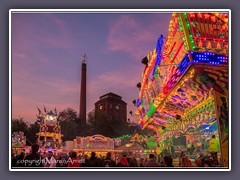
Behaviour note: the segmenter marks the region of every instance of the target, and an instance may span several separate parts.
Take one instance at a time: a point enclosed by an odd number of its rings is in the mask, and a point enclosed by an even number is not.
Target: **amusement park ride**
[[[197,129],[203,125],[208,125],[207,129],[216,121],[218,125],[218,132],[223,158],[224,167],[228,167],[228,104],[228,64],[230,60],[228,57],[228,14],[212,13],[204,13],[173,13],[171,19],[167,38],[160,36],[157,42],[156,48],[145,57],[142,62],[145,66],[142,76],[142,82],[138,84],[139,90],[139,95],[136,101],[137,110],[135,113],[138,118],[139,125],[142,129],[149,128],[155,130],[159,140],[174,137],[178,137],[192,129]]]
[[[39,112],[38,118],[37,120],[39,123],[40,124],[39,133],[36,134],[38,138],[37,137],[37,142],[40,146],[40,148],[45,149],[61,149],[62,147],[62,140],[61,127],[59,124],[60,121],[62,116],[57,114],[56,109],[54,114],[52,111],[48,112],[47,113],[45,109],[45,113],[42,113],[38,108]]]

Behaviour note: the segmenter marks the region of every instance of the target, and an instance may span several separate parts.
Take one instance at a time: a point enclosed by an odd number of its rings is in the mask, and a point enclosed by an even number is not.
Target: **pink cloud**
[[[12,80],[12,107],[13,117],[21,115],[21,116],[25,117],[27,121],[31,121],[35,120],[37,111],[36,106],[41,107],[45,106],[50,109],[54,109],[56,107],[61,110],[64,108],[71,107],[77,110],[78,106],[79,98],[75,99],[77,98],[79,93],[79,85],[73,81],[69,81],[64,79],[59,78],[47,77],[37,77],[33,75],[27,71],[19,71]]]
[[[69,50],[73,50],[75,46],[74,47],[74,42],[71,36],[70,30],[68,29],[68,25],[54,14],[50,14],[46,13],[47,14],[42,14],[41,19],[46,22],[46,27],[52,26],[52,28],[55,32],[53,37],[52,32],[48,32],[50,31],[43,26],[41,28],[39,23],[31,24],[28,23],[28,16],[31,14],[24,16],[22,15],[24,14],[14,14],[12,20],[12,31],[13,47],[15,47],[26,50],[32,49],[38,47],[42,44],[45,44],[45,46],[50,46],[56,48],[64,48]]]
[[[72,49],[74,48],[74,42],[70,36],[71,33],[70,32],[68,26],[65,21],[64,21],[59,18],[54,14],[44,14],[49,17],[52,22],[53,22],[56,27],[56,29],[60,31],[60,36],[56,38],[50,39],[52,38],[43,39],[54,46],[58,47],[62,47]]]
[[[149,27],[145,27],[135,19],[134,18],[129,16],[130,15],[123,15],[117,22],[113,24],[110,28],[108,39],[108,49],[112,51],[121,51],[129,53],[132,57],[138,60],[139,60],[145,56],[149,52],[153,50],[155,43],[155,41],[157,41],[156,37],[153,34],[151,30],[155,28],[155,24]]]

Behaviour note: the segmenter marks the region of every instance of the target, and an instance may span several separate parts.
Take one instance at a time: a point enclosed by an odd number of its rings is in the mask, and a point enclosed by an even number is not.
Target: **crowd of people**
[[[201,154],[194,160],[190,160],[188,153],[181,151],[178,158],[178,163],[173,164],[173,157],[170,153],[165,154],[164,151],[159,155],[154,154],[150,154],[145,157],[137,157],[136,154],[125,154],[116,157],[110,152],[107,153],[106,156],[97,156],[95,152],[92,152],[90,158],[87,154],[77,155],[77,153],[73,151],[68,154],[58,153],[60,154],[54,154],[50,149],[47,153],[39,154],[39,147],[36,143],[32,145],[32,150],[30,154],[26,155],[22,152],[19,156],[12,155],[12,167],[44,167],[48,168],[61,167],[65,168],[94,167],[169,167],[215,167],[219,166],[218,158],[217,157],[217,153],[219,150],[219,146],[218,142],[213,135],[210,141],[210,146],[209,150],[211,155],[207,155]]]
[[[173,167],[173,159],[169,156],[165,156],[161,162],[157,162],[157,156],[153,154],[150,154],[149,157],[143,158],[139,158],[134,155],[130,155],[124,154],[119,157],[114,157],[110,151],[104,156],[99,155],[98,157],[95,152],[91,152],[91,156],[89,158],[87,154],[79,155],[74,151],[72,151],[68,154],[56,154],[54,155],[52,151],[48,151],[48,152],[41,155],[38,152],[38,145],[34,144],[32,147],[32,152],[25,156],[23,152],[18,156],[12,156],[12,163],[13,167],[50,167],[48,168],[59,167],[71,168],[82,167]]]

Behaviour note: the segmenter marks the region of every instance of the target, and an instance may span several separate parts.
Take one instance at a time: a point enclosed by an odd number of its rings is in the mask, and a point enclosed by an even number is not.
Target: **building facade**
[[[100,97],[100,100],[95,103],[95,112],[98,113],[103,113],[103,114],[116,120],[122,122],[127,122],[127,103],[123,101],[121,96],[115,94],[110,92],[110,93],[104,95]]]

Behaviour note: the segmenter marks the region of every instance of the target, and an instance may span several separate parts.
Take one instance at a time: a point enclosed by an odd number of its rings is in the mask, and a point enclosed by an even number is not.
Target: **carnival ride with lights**
[[[142,76],[142,81],[137,85],[139,88],[139,96],[136,102],[137,109],[135,113],[138,118],[139,126],[143,129],[147,127],[156,131],[159,141],[174,137],[178,137],[184,134],[207,134],[211,126],[215,123],[217,126],[215,133],[219,138],[221,147],[222,163],[223,167],[228,167],[228,76],[228,63],[231,59],[228,59],[228,14],[212,13],[195,13],[173,13],[170,22],[168,36],[165,40],[161,34],[157,42],[156,48],[145,57],[142,62],[145,66]]]
[[[62,147],[62,140],[63,134],[61,134],[61,127],[59,124],[59,123],[61,119],[64,115],[63,112],[59,113],[59,115],[58,116],[55,108],[55,113],[54,113],[51,111],[47,112],[45,106],[44,108],[44,114],[38,107],[39,114],[37,117],[37,122],[40,124],[39,133],[35,134],[37,135],[37,142],[42,150],[50,150],[48,149],[55,150],[60,150]]]

